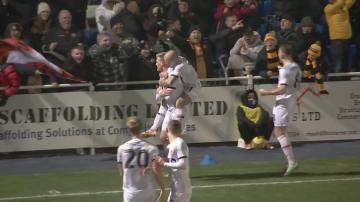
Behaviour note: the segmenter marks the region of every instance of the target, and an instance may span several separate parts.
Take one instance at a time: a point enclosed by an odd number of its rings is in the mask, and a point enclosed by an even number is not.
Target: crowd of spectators
[[[0,34],[2,38],[13,37],[22,40],[44,55],[47,59],[84,80],[91,81],[95,83],[148,80],[157,79],[155,64],[155,54],[172,49],[189,61],[197,71],[199,78],[220,77],[228,70],[234,75],[239,76],[251,73],[265,77],[276,76],[278,64],[277,49],[280,43],[290,43],[296,51],[295,59],[304,69],[309,59],[310,46],[317,47],[316,58],[321,58],[322,73],[337,72],[359,71],[360,23],[360,1],[350,0],[208,0],[60,0],[0,0]],[[31,85],[58,82],[38,75],[27,78],[27,83]],[[87,11],[88,5],[98,3],[93,15]],[[270,2],[272,6],[271,11],[266,7]]]

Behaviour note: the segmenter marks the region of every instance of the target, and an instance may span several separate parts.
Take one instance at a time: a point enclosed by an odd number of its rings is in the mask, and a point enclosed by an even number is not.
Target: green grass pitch
[[[355,157],[333,158],[300,161],[300,167],[291,177],[281,177],[285,162],[275,161],[259,161],[230,163],[226,162],[208,166],[192,165],[191,172],[193,191],[192,202],[258,202],[262,201],[287,202],[355,202],[360,201],[360,155]],[[90,170],[67,172],[57,172],[10,175],[0,174],[0,201],[39,202],[117,202],[122,201],[121,179],[117,172],[115,162],[112,170]]]

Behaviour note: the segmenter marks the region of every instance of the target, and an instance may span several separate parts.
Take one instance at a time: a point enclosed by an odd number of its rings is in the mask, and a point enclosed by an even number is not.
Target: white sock
[[[161,105],[157,114],[155,117],[153,124],[150,129],[152,130],[156,130],[157,131],[161,126],[165,117],[166,110],[164,106]]]
[[[289,166],[290,165],[294,165],[296,161],[295,162],[295,158],[292,147],[289,137],[285,134],[286,135],[282,135],[277,138],[282,148],[283,152],[285,155],[288,161]]]

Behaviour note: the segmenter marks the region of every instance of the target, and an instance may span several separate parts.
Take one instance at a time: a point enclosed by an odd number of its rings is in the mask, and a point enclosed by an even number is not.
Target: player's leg
[[[168,195],[167,202],[174,202],[173,197],[173,193],[170,189],[169,197]]]
[[[148,190],[144,190],[137,192],[132,193],[130,192],[124,191],[124,202],[139,202],[150,201],[154,201],[155,199],[154,194],[154,190],[152,189],[146,189]]]
[[[134,195],[136,194],[126,191],[124,191],[123,194],[123,201],[126,202],[133,202],[136,196]]]
[[[191,103],[192,101],[191,97],[188,94],[184,93],[176,100],[176,108],[182,108],[187,105]]]
[[[185,110],[185,106],[191,103],[192,102],[190,97],[185,93],[183,93],[182,96],[181,96],[176,100],[176,104],[175,115],[179,120],[184,119]]]
[[[172,114],[174,110],[168,109],[166,113],[161,127],[160,138],[161,141],[164,148],[165,149],[168,144],[168,140],[167,131],[168,125],[171,120]]]
[[[171,119],[173,120],[177,120],[181,122],[182,126],[183,127],[185,131],[185,115],[187,110],[187,106],[192,102],[190,97],[185,93],[183,93],[176,101],[176,107],[172,115]]]
[[[287,126],[287,124],[289,120],[289,115],[288,110],[285,106],[281,105],[274,107],[274,132],[277,139],[280,144],[281,147],[285,156],[286,156],[288,163],[288,167],[284,175],[285,176],[287,176],[291,174],[298,165],[295,159],[295,158],[291,142],[289,137],[286,132]]]
[[[154,122],[151,128],[149,129],[156,131],[161,127],[163,121],[167,110],[166,110],[165,106],[161,105],[160,106],[159,110],[154,120]]]
[[[157,131],[161,126],[165,117],[166,112],[167,110],[165,106],[164,105],[160,105],[160,107],[157,114],[156,115],[153,124],[150,129],[142,133],[142,136],[145,137],[151,137],[156,136],[157,132]]]
[[[171,192],[171,199],[169,194],[168,202],[190,202],[191,196],[191,192],[178,193],[176,192]]]

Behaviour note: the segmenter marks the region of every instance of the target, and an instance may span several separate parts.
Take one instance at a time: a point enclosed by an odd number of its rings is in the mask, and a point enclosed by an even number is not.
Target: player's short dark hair
[[[182,132],[182,125],[180,121],[176,120],[171,120],[169,123],[168,128],[169,132],[173,134],[181,134]]]
[[[284,43],[286,44],[281,44],[279,48],[280,49],[281,49],[284,54],[289,57],[292,57],[293,55],[293,48],[291,44],[290,44]]]
[[[128,117],[127,123],[127,127],[130,133],[135,134],[139,134],[141,131],[141,124],[142,126],[140,119],[138,117],[132,116],[133,117]]]

